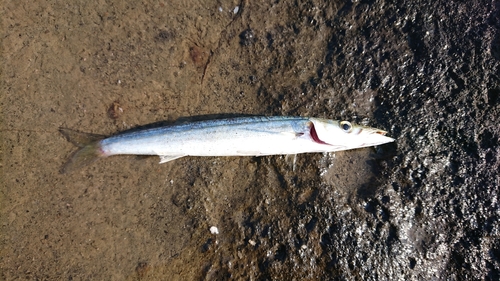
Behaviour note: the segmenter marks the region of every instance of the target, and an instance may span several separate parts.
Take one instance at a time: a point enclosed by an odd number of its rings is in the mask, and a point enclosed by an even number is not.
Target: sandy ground
[[[203,275],[206,266],[217,254],[199,253],[203,245],[210,246],[217,239],[209,231],[210,226],[219,226],[222,240],[238,240],[234,233],[226,233],[221,216],[230,211],[242,218],[245,207],[254,201],[255,181],[266,171],[257,172],[260,160],[249,158],[188,158],[159,166],[158,159],[138,159],[134,157],[119,157],[107,159],[72,175],[58,175],[60,167],[75,148],[58,133],[57,128],[65,127],[107,135],[139,125],[186,116],[227,113],[272,114],[268,109],[277,105],[263,103],[258,93],[261,87],[297,86],[314,74],[313,63],[317,63],[323,58],[312,49],[301,54],[301,60],[312,60],[310,69],[299,69],[303,64],[294,65],[279,56],[258,59],[259,66],[254,65],[254,59],[246,47],[253,44],[252,31],[244,36],[239,36],[251,24],[266,29],[262,15],[256,18],[249,17],[250,10],[238,2],[215,2],[141,3],[134,1],[113,3],[99,2],[30,2],[4,2],[3,13],[3,92],[2,103],[3,175],[2,215],[3,219],[2,273],[4,278],[54,278],[113,279],[120,280],[149,271],[159,271],[159,276],[177,276],[182,279]],[[269,67],[278,67],[279,79],[266,74]],[[264,13],[265,8],[252,7],[252,14]],[[281,40],[283,30],[275,30],[277,40]],[[301,72],[283,80],[285,73]],[[281,11],[271,11],[278,19]]]
[[[485,170],[493,170],[499,159],[497,147],[484,139],[498,139],[498,76],[483,74],[498,69],[498,34],[493,30],[499,7],[483,6],[490,14],[466,25],[486,37],[483,47],[464,47],[465,52],[447,52],[444,59],[434,52],[435,42],[459,42],[463,39],[449,35],[446,28],[454,28],[453,19],[467,18],[469,6],[447,7],[457,12],[441,21],[428,16],[435,8],[402,7],[372,3],[264,3],[229,1],[69,1],[2,1],[1,20],[1,202],[0,279],[65,280],[174,280],[269,279],[277,280],[358,279],[444,279],[493,278],[498,275],[498,203],[480,198],[487,190],[496,193],[495,174],[485,174],[483,187],[445,176],[430,182],[433,175],[453,173],[463,178],[475,173],[450,155],[469,142],[453,134],[441,136],[451,141],[428,142],[428,135],[401,125],[415,116],[422,116],[421,128],[434,128],[441,133],[457,122],[444,120],[440,128],[432,124],[441,110],[455,117],[462,113],[450,104],[462,98],[432,96],[430,85],[437,91],[468,97],[467,89],[481,94],[474,104],[484,103],[483,110],[463,113],[480,119],[482,128],[467,148],[485,151]],[[67,176],[58,172],[75,147],[57,132],[60,126],[104,136],[149,123],[191,116],[228,113],[313,116],[336,119],[345,118],[385,129],[400,140],[398,144],[338,153],[264,157],[188,157],[158,166],[158,158],[110,157]],[[426,197],[436,200],[455,194],[476,194],[485,210],[456,207],[458,196],[432,207]],[[473,217],[487,226],[476,233],[472,224],[461,224]],[[469,245],[481,259],[477,263],[466,258]],[[458,61],[471,57],[461,68],[446,64],[447,59]],[[460,236],[439,235],[441,227]],[[485,73],[475,71],[479,59]],[[448,66],[433,72],[427,66]],[[427,104],[426,114],[414,113]],[[210,233],[211,226],[217,226],[219,234]],[[432,153],[421,146],[437,148]]]

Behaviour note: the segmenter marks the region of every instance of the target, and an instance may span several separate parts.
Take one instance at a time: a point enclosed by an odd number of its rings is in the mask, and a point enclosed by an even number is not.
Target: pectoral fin
[[[184,155],[159,155],[160,159],[159,165],[160,164],[162,164],[176,159],[186,156]]]

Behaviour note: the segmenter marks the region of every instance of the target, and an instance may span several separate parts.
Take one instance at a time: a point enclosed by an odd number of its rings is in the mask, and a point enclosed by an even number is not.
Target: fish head
[[[375,128],[363,126],[351,123],[347,121],[330,120],[326,119],[312,118],[309,120],[312,122],[310,130],[311,138],[316,142],[327,145],[330,145],[339,148],[333,150],[344,150],[379,145],[394,141],[394,139],[386,136],[386,131]]]

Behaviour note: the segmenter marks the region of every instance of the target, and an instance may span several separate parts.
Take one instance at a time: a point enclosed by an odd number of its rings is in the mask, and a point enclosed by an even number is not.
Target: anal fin
[[[176,159],[186,156],[184,155],[159,155],[160,159],[159,165],[160,164],[162,164]]]

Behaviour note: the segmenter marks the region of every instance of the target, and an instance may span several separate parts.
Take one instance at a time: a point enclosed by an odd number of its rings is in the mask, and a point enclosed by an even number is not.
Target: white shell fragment
[[[219,234],[218,228],[216,226],[212,226],[211,228],[210,226],[210,230],[211,234],[215,234],[215,235]]]

